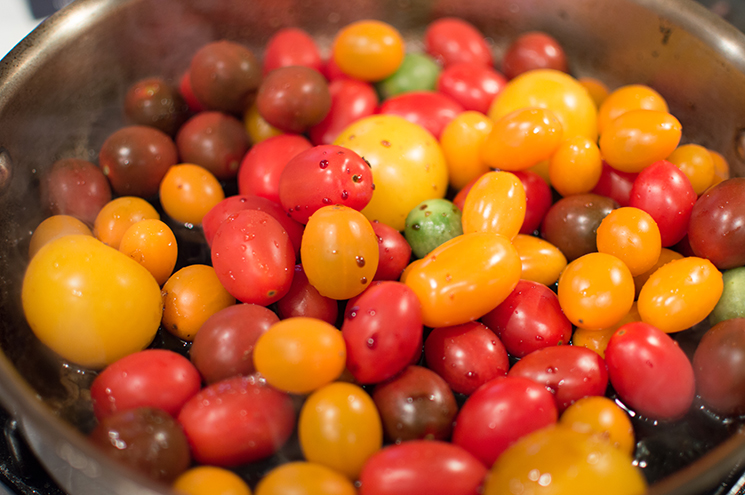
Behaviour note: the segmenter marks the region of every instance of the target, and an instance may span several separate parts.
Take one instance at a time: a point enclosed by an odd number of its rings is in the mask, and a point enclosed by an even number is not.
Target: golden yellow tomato
[[[440,136],[440,142],[447,164],[451,187],[457,190],[461,189],[474,179],[482,175],[490,170],[489,165],[481,159],[481,147],[484,141],[491,131],[493,124],[489,118],[477,111],[466,111],[456,116],[443,130]]]

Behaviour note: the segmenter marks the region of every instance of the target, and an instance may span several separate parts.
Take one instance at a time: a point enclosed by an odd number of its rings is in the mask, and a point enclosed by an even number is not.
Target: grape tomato
[[[465,110],[460,103],[445,94],[432,91],[416,91],[401,94],[387,99],[380,105],[379,113],[383,115],[396,115],[422,127],[431,133],[435,138],[439,140],[443,130],[456,116]]]
[[[329,91],[331,98],[331,104],[328,114],[318,123],[310,127],[308,131],[309,138],[314,145],[332,144],[343,130],[349,125],[357,120],[374,114],[378,107],[378,96],[373,87],[368,83],[351,79],[342,79],[329,83]]]
[[[493,65],[491,50],[483,36],[475,26],[461,19],[444,17],[429,24],[424,35],[424,42],[426,51],[441,62],[445,67],[462,62],[473,62],[489,67]]]

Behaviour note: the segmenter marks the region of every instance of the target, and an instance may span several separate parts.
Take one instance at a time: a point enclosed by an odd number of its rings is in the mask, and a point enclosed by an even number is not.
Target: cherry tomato
[[[552,69],[568,73],[569,72],[566,55],[562,47],[556,39],[544,32],[532,31],[520,35],[508,46],[502,61],[502,69],[507,79],[512,79],[525,72],[536,69]]]
[[[510,239],[514,238],[522,227],[525,215],[526,205],[526,193],[519,178],[510,172],[492,171],[481,176],[472,186],[464,203],[462,219],[463,233],[489,232],[502,235]]]
[[[336,323],[338,314],[338,305],[336,300],[321,295],[316,288],[310,284],[301,265],[295,265],[295,271],[293,277],[291,286],[287,294],[277,301],[277,312],[281,319],[286,319],[292,317],[310,317],[319,319],[333,325]]]
[[[329,467],[351,479],[357,479],[366,461],[382,447],[382,423],[373,401],[363,389],[350,383],[337,382],[328,385],[314,392],[306,401],[301,409],[298,426],[298,432],[301,448],[306,459]]]
[[[138,81],[127,89],[124,99],[124,114],[130,122],[137,125],[151,126],[170,136],[175,135],[178,129],[188,117],[188,105],[176,88],[164,79],[159,77],[152,77]]]
[[[522,234],[518,234],[513,240],[513,245],[520,256],[522,269],[521,279],[532,281],[548,286],[554,285],[567,264],[566,258],[560,250],[547,241],[537,237]]]
[[[44,245],[54,240],[67,235],[85,235],[92,236],[93,234],[86,224],[72,216],[64,215],[55,215],[45,219],[36,228],[29,242],[29,259],[33,257]]]
[[[743,292],[743,284],[745,281],[745,267],[738,267],[738,268],[727,270],[723,272],[723,283],[724,287],[723,292],[717,304],[710,314],[707,319],[710,325],[714,325],[724,320],[735,318],[745,317],[745,304],[741,296]]]
[[[693,357],[693,362],[697,391],[706,405],[716,412],[728,416],[737,416],[742,414],[745,409],[745,397],[743,385],[745,381],[745,376],[741,363],[745,356],[745,318],[735,318],[720,322],[707,331],[702,338]]]
[[[437,91],[451,97],[468,111],[476,111],[486,115],[493,100],[501,91],[507,83],[507,79],[500,73],[490,67],[477,62],[462,62],[449,65],[444,69],[437,80]]]
[[[274,468],[262,478],[256,488],[255,495],[315,495],[319,494],[330,495],[356,495],[357,492],[353,483],[340,473],[321,464],[310,462],[295,461]]]
[[[489,166],[481,159],[480,152],[481,146],[491,130],[493,125],[490,119],[483,114],[473,111],[466,111],[459,114],[445,126],[440,137],[440,142],[448,168],[450,186],[458,190],[462,189],[471,181],[489,171]]]
[[[569,406],[561,415],[559,423],[581,433],[591,433],[609,442],[615,447],[626,454],[633,455],[635,448],[634,429],[628,414],[611,399],[601,396],[592,396],[580,399]]]
[[[480,322],[469,322],[463,324],[447,327],[439,327],[432,330],[426,339],[424,351],[428,367],[442,377],[455,392],[470,395],[480,386],[494,378],[506,375],[509,368],[508,356],[504,346],[495,333]]]
[[[556,423],[558,414],[552,394],[541,385],[523,377],[497,377],[486,383],[470,396],[463,405],[456,419],[452,442],[468,451],[477,458],[486,466],[492,466],[497,458],[512,444],[529,433]]]
[[[464,20],[451,17],[444,17],[429,24],[424,35],[425,50],[442,63],[446,67],[461,62],[477,63],[489,67],[493,65],[491,50],[483,35],[475,26]]]
[[[412,209],[406,220],[404,235],[411,248],[415,258],[423,258],[434,249],[450,239],[463,234],[462,223],[462,213],[454,204],[446,199],[435,198],[424,202]]]
[[[599,252],[613,255],[625,263],[633,277],[644,273],[655,265],[660,255],[661,249],[661,238],[659,229],[653,218],[643,210],[632,207],[625,207],[614,210],[604,218],[597,230],[597,246]]]
[[[580,77],[578,81],[588,92],[598,108],[600,107],[603,102],[608,96],[610,92],[607,85],[604,82],[592,77]]]
[[[381,21],[369,20],[362,20],[350,24],[339,30],[334,39],[332,47],[332,54],[333,60],[342,72],[354,78],[364,81],[379,81],[395,73],[403,60],[405,52],[403,39],[398,31],[390,25]]]
[[[64,159],[54,162],[48,171],[42,177],[40,181],[40,193],[42,205],[46,207],[52,215],[68,215],[79,219],[89,225],[93,224],[98,213],[111,199],[111,186],[100,168],[89,161],[77,159]]]
[[[125,231],[119,246],[119,251],[132,258],[148,270],[153,276],[159,285],[163,285],[171,275],[177,261],[178,249],[176,237],[166,224],[156,219],[146,219],[138,222]]]
[[[715,176],[714,163],[712,156],[708,149],[696,144],[688,144],[677,147],[666,159],[679,168],[689,180],[692,187],[696,194],[699,195],[706,191],[712,184]]]
[[[613,334],[622,326],[629,323],[642,321],[635,301],[628,313],[618,322],[608,327],[598,330],[589,330],[581,328],[576,328],[572,337],[572,345],[584,347],[594,351],[601,357],[605,358],[605,352],[608,343]]]
[[[411,259],[411,247],[400,232],[387,225],[374,219],[371,224],[378,240],[379,256],[379,262],[378,267],[375,273],[374,280],[398,280]]]
[[[327,82],[323,76],[318,71],[308,67],[298,66],[290,66],[277,68],[266,75],[259,88],[256,100],[256,104],[260,115],[271,125],[285,132],[302,133],[310,127],[319,123],[325,118],[331,107],[331,97]]]
[[[428,130],[435,138],[439,140],[443,130],[456,116],[464,111],[463,107],[457,102],[445,94],[429,91],[416,91],[404,93],[386,100],[380,106],[379,113],[385,115],[397,115]]]
[[[94,223],[93,235],[102,242],[115,249],[118,249],[123,235],[131,226],[140,221],[146,219],[159,219],[160,217],[158,213],[153,206],[141,198],[128,196],[122,196],[111,201],[105,205],[99,212]]]
[[[24,314],[31,329],[41,342],[66,359],[88,368],[101,368],[127,355],[141,350],[151,344],[159,325],[163,309],[158,284],[147,270],[130,258],[87,235],[70,235],[49,242],[31,259],[24,276],[21,294]]]
[[[293,246],[285,230],[271,215],[258,210],[242,210],[229,217],[218,229],[213,238],[211,253],[212,264],[219,280],[228,292],[241,302],[267,305],[280,299],[289,291],[294,271],[295,258]]]
[[[633,84],[620,87],[616,89],[607,96],[599,107],[597,119],[598,123],[598,132],[602,134],[612,121],[621,115],[631,110],[638,110],[643,109],[664,112],[668,112],[668,106],[665,100],[659,93],[649,86],[638,84]]]
[[[577,136],[563,140],[550,158],[549,167],[550,184],[563,196],[586,193],[590,192],[597,184],[602,173],[602,161],[599,149],[594,142],[583,136]]]
[[[633,184],[638,174],[618,171],[609,165],[603,159],[601,175],[596,185],[591,192],[595,194],[610,198],[622,207],[630,205],[630,195]]]
[[[618,329],[611,338],[605,352],[605,356],[611,383],[623,402],[635,412],[654,419],[669,420],[680,418],[687,412],[693,401],[695,393],[694,371],[690,361],[683,351],[673,339],[652,325],[642,322],[633,322],[625,325]]]
[[[425,493],[433,495],[477,495],[487,470],[477,459],[465,450],[455,445],[445,442],[416,440],[390,446],[373,455],[365,465],[360,475],[360,495],[406,495],[414,493]]]
[[[217,178],[222,180],[236,178],[241,162],[249,147],[248,137],[242,123],[236,118],[230,115],[212,111],[199,113],[187,121],[180,129],[176,137],[179,156],[183,162],[201,166],[208,170]]]
[[[189,71],[187,70],[182,76],[179,83],[179,92],[186,102],[190,111],[195,112],[193,113],[204,111],[206,110],[204,106],[195,96],[193,90]]]
[[[195,225],[201,224],[203,217],[211,208],[224,199],[225,195],[221,186],[216,177],[203,167],[191,164],[179,164],[171,167],[163,178],[160,184],[160,200],[164,210],[170,217],[179,222]]]
[[[551,189],[547,182],[539,175],[535,172],[530,170],[515,171],[514,174],[521,182],[525,191],[526,199],[526,204],[525,217],[519,232],[521,234],[532,234],[539,228],[541,223],[552,203],[552,196]]]
[[[711,185],[715,185],[721,182],[730,178],[730,169],[729,165],[724,157],[719,153],[713,150],[709,150],[714,164],[715,175]]]
[[[416,264],[406,276],[405,283],[414,290],[422,304],[423,321],[426,326],[433,327],[456,325],[477,319],[495,307],[507,297],[519,280],[521,269],[520,259],[509,239],[501,235],[485,232],[476,232],[462,235],[452,239],[437,248]]]
[[[296,417],[292,400],[289,396],[266,385],[255,375],[233,377],[207,386],[184,405],[178,417],[178,421],[189,441],[193,457],[197,462],[222,467],[231,467],[265,458],[276,452],[289,438],[293,431]]]
[[[94,413],[99,421],[117,412],[147,406],[161,409],[175,417],[186,402],[201,389],[201,378],[199,372],[186,358],[175,352],[163,349],[147,349],[121,358],[106,368],[94,379],[90,390]]]
[[[188,495],[251,495],[251,491],[249,487],[243,479],[235,473],[227,469],[211,466],[197,466],[187,470],[178,477],[174,482],[172,486],[175,491]]]
[[[243,113],[243,124],[250,141],[253,144],[257,144],[272,137],[283,134],[283,132],[270,124],[261,116],[255,102]]]
[[[544,285],[526,280],[520,280],[510,295],[497,307],[482,317],[482,321],[497,334],[507,350],[513,356],[522,358],[542,348],[568,344],[572,333],[572,325],[562,311],[557,297],[554,292]]]
[[[320,72],[323,64],[318,48],[313,38],[304,30],[297,28],[282,28],[274,33],[267,42],[264,52],[262,71],[265,77],[271,71],[281,67],[298,66],[308,67]]]
[[[441,67],[433,58],[426,54],[418,53],[407,53],[395,73],[375,85],[383,99],[387,99],[405,93],[415,91],[429,91],[434,90],[439,75],[441,71]]]
[[[672,261],[683,258],[684,256],[676,251],[666,248],[662,248],[657,262],[647,271],[634,277],[635,288],[637,300],[642,288],[651,275],[657,271],[661,267]]]
[[[328,113],[322,121],[310,127],[307,132],[313,145],[332,144],[345,128],[352,123],[360,119],[374,114],[378,105],[378,97],[374,89],[369,83],[348,79],[344,79],[331,82],[329,88],[331,99],[331,106]]]

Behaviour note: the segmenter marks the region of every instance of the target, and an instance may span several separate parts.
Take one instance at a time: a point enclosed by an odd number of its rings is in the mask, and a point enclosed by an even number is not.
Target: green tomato
[[[434,59],[427,55],[415,53],[410,53],[405,56],[402,63],[398,69],[394,74],[377,84],[377,88],[384,99],[403,93],[414,91],[427,90],[434,90],[441,70],[441,68]]]
[[[434,249],[450,239],[463,234],[461,219],[461,211],[451,202],[445,199],[431,199],[422,202],[411,210],[406,219],[404,234],[411,247],[414,254],[417,258],[422,258]]]
[[[745,267],[739,267],[728,270],[723,273],[723,292],[717,304],[709,316],[709,321],[712,326],[722,321],[735,318],[745,317]]]

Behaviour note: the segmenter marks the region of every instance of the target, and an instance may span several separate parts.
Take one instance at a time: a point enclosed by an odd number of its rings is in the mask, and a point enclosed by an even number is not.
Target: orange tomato
[[[481,176],[474,184],[469,191],[464,204],[461,221],[464,233],[489,232],[503,235],[509,239],[514,238],[519,232],[525,217],[526,201],[525,190],[520,180],[513,173],[492,171]]]

